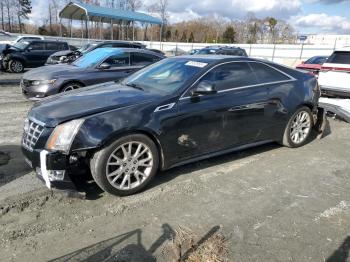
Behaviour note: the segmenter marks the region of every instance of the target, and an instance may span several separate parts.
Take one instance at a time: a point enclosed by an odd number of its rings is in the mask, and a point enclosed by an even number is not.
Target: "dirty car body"
[[[154,143],[159,159],[157,170],[163,170],[186,163],[232,151],[273,141],[282,141],[286,126],[292,115],[301,107],[307,108],[315,117],[320,94],[315,77],[304,73],[272,63],[244,57],[210,56],[185,56],[165,59],[130,76],[119,84],[108,83],[54,96],[38,102],[30,111],[26,121],[22,144],[23,152],[32,168],[45,177],[46,184],[50,187],[67,187],[78,170],[84,169],[88,171],[91,167],[90,159],[100,151],[109,146],[118,139],[135,134],[140,134]],[[60,129],[68,133],[59,138],[64,145],[52,148],[52,141]],[[232,72],[234,80],[230,79]]]

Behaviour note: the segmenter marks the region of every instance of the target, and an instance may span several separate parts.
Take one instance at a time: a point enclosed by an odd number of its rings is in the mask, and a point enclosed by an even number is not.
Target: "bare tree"
[[[4,2],[2,1],[0,2],[1,14],[1,20],[2,30],[5,30],[4,17]]]

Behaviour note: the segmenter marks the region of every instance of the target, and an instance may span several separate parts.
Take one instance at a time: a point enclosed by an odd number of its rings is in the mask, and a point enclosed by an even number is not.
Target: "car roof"
[[[336,49],[335,52],[340,51],[346,52],[350,52],[350,46],[344,46],[346,47],[338,48]]]
[[[31,43],[36,42],[43,43],[41,42],[48,43],[61,43],[68,44],[67,42],[61,41],[49,40],[33,39],[29,39],[24,42],[26,42]]]
[[[217,50],[221,50],[225,49],[229,50],[232,49],[236,50],[238,49],[242,49],[242,48],[234,46],[208,46],[204,48],[201,49],[206,49]]]
[[[222,55],[200,55],[194,54],[196,55],[186,55],[171,57],[171,59],[179,59],[183,58],[194,61],[210,63],[217,63],[235,61],[261,61],[263,60],[249,58],[249,57],[240,56]]]

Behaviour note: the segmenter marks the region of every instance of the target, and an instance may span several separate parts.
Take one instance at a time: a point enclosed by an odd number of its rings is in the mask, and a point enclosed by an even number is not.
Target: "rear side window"
[[[111,43],[107,44],[105,44],[98,47],[100,48],[109,48],[116,47]]]
[[[250,63],[249,63],[257,77],[259,81],[259,83],[266,83],[282,81],[290,80],[290,78],[282,73],[268,66],[261,63],[256,63],[252,62]]]
[[[119,48],[117,47],[122,48],[130,48],[130,45],[126,43],[114,43],[113,46],[115,48]]]
[[[156,56],[144,53],[140,53],[134,52],[136,53],[131,53],[131,64],[134,66],[141,66],[148,65],[155,62],[161,60]]]
[[[130,61],[129,54],[130,53],[122,53],[124,54],[120,54],[111,56],[104,61],[104,63],[109,63],[112,68],[119,67],[124,67],[129,66]]]
[[[329,58],[327,61],[327,63],[345,64],[350,64],[350,52],[334,52]]]
[[[45,50],[45,43],[41,42],[33,42],[35,43],[31,43],[29,47],[30,50],[37,50],[35,51]]]
[[[46,49],[49,50],[55,51],[58,50],[56,51],[66,50],[67,48],[66,49],[66,44],[64,43],[46,43]]]
[[[225,90],[233,88],[241,87],[245,86],[256,85],[258,82],[254,74],[249,66],[246,62],[237,62],[233,63],[222,65],[215,68],[206,74],[200,81],[208,81],[214,84],[217,91]]]

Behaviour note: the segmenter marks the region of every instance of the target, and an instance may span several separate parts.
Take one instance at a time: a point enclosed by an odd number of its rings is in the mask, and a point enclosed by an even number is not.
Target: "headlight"
[[[76,135],[84,121],[83,119],[77,119],[57,126],[52,133],[49,138],[46,144],[46,149],[53,151],[61,151],[65,153],[69,153],[70,148],[73,141]]]
[[[36,80],[31,82],[32,85],[35,86],[43,85],[48,84],[54,84],[56,81],[56,79],[51,79],[53,80]]]
[[[29,132],[30,124],[29,125],[29,120],[27,117],[24,122],[24,126],[23,129],[24,127],[24,132],[27,133]]]

